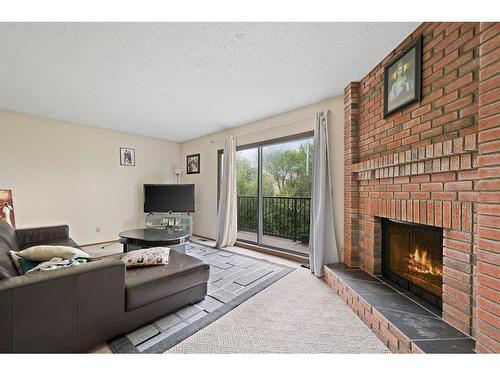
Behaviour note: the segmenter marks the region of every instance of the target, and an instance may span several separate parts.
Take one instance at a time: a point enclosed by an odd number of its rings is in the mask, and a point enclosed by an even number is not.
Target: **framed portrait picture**
[[[420,35],[414,42],[387,64],[384,68],[384,118],[395,112],[400,110],[413,103],[421,100],[421,85],[422,63],[422,36]]]
[[[200,173],[200,154],[194,154],[192,155],[188,155],[187,157],[186,164],[186,168],[187,174],[196,174]]]
[[[15,228],[15,221],[14,208],[12,196],[12,191],[5,189],[0,189],[0,220],[6,222]]]
[[[129,148],[120,148],[120,165],[123,166],[135,166],[135,149]]]

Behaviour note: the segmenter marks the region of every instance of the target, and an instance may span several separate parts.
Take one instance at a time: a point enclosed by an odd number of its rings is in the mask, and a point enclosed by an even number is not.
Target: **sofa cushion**
[[[126,311],[132,310],[175,294],[192,287],[201,284],[206,283],[209,277],[209,265],[198,259],[175,251],[170,251],[169,265],[161,266],[126,269]]]
[[[10,249],[8,250],[18,251],[19,247],[15,230],[12,226],[7,223],[7,222],[0,220],[0,240],[3,240],[7,245]]]
[[[51,225],[53,226],[36,227],[16,229],[16,235],[18,244],[20,248],[26,247],[26,244],[37,243],[48,243],[46,242],[56,239],[67,239],[69,236],[69,225]]]
[[[8,271],[4,269],[2,265],[0,265],[0,280],[9,279],[11,277]]]
[[[7,243],[0,239],[0,267],[5,278],[18,276],[19,274],[16,268],[11,259],[10,254],[11,250]]]
[[[67,246],[79,249],[80,247],[70,238],[59,238],[55,239],[51,239],[39,242],[34,242],[21,245],[21,249],[25,249],[30,247],[44,245],[65,246]]]
[[[36,245],[23,250],[16,253],[16,255],[24,259],[33,261],[42,262],[50,260],[55,257],[64,259],[87,258],[91,257],[87,253],[80,249],[68,246],[52,245]]]

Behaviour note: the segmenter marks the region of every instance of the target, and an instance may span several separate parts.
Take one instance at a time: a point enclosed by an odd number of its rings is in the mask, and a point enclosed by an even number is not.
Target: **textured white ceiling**
[[[270,116],[340,94],[348,82],[359,79],[417,27],[416,23],[0,23],[0,108],[41,116],[177,141],[186,140]]]

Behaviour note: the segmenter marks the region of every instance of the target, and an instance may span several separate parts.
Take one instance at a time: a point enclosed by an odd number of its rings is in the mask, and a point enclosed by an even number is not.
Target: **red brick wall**
[[[477,350],[481,352],[500,352],[500,207],[500,23],[481,23],[480,38],[479,132],[479,179],[476,185],[478,191],[477,262],[475,281],[476,298],[475,315],[477,346]]]
[[[498,248],[500,244],[491,241],[500,239],[500,209],[496,206],[479,204],[478,199],[484,194],[500,203],[500,173],[496,174],[489,166],[500,165],[500,130],[498,122],[499,71],[497,39],[498,24],[462,23],[424,23],[358,83],[351,83],[345,90],[346,115],[345,130],[346,226],[344,259],[347,264],[359,266],[372,273],[380,273],[381,261],[380,217],[444,227],[443,318],[459,329],[478,338],[478,350],[498,350],[499,306],[493,301],[498,301]],[[423,38],[422,100],[383,119],[384,66],[421,34]],[[487,242],[476,232],[484,227],[490,237]],[[483,215],[489,215],[488,225],[480,223]],[[486,181],[481,173],[489,173],[490,180]],[[483,290],[484,296],[478,297],[478,290]],[[488,289],[480,284],[490,282]],[[483,102],[488,103],[488,109],[484,109]]]
[[[359,83],[352,83],[345,89],[344,96],[344,119],[345,123],[344,132],[344,140],[345,144],[344,151],[344,162],[345,166],[344,173],[344,189],[345,193],[344,210],[344,254],[345,262],[350,266],[359,266],[358,242],[359,230],[358,232],[359,222],[358,214],[359,212],[359,198],[358,194],[359,184],[353,176],[352,171],[352,164],[359,162],[359,136],[358,132],[359,124]]]

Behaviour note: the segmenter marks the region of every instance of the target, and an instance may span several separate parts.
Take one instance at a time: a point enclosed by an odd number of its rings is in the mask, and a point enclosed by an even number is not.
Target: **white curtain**
[[[216,241],[216,247],[221,248],[229,246],[233,246],[236,241],[237,235],[237,205],[236,182],[236,167],[235,163],[236,153],[236,141],[234,136],[229,136],[225,138],[224,151],[223,174],[221,185],[221,190],[217,220]]]
[[[332,191],[329,161],[328,138],[327,115],[324,111],[316,114],[316,121],[314,135],[314,158],[311,209],[311,220],[309,250],[309,260],[311,272],[318,277],[323,277],[323,265],[338,262],[339,258],[334,230],[332,200]]]

